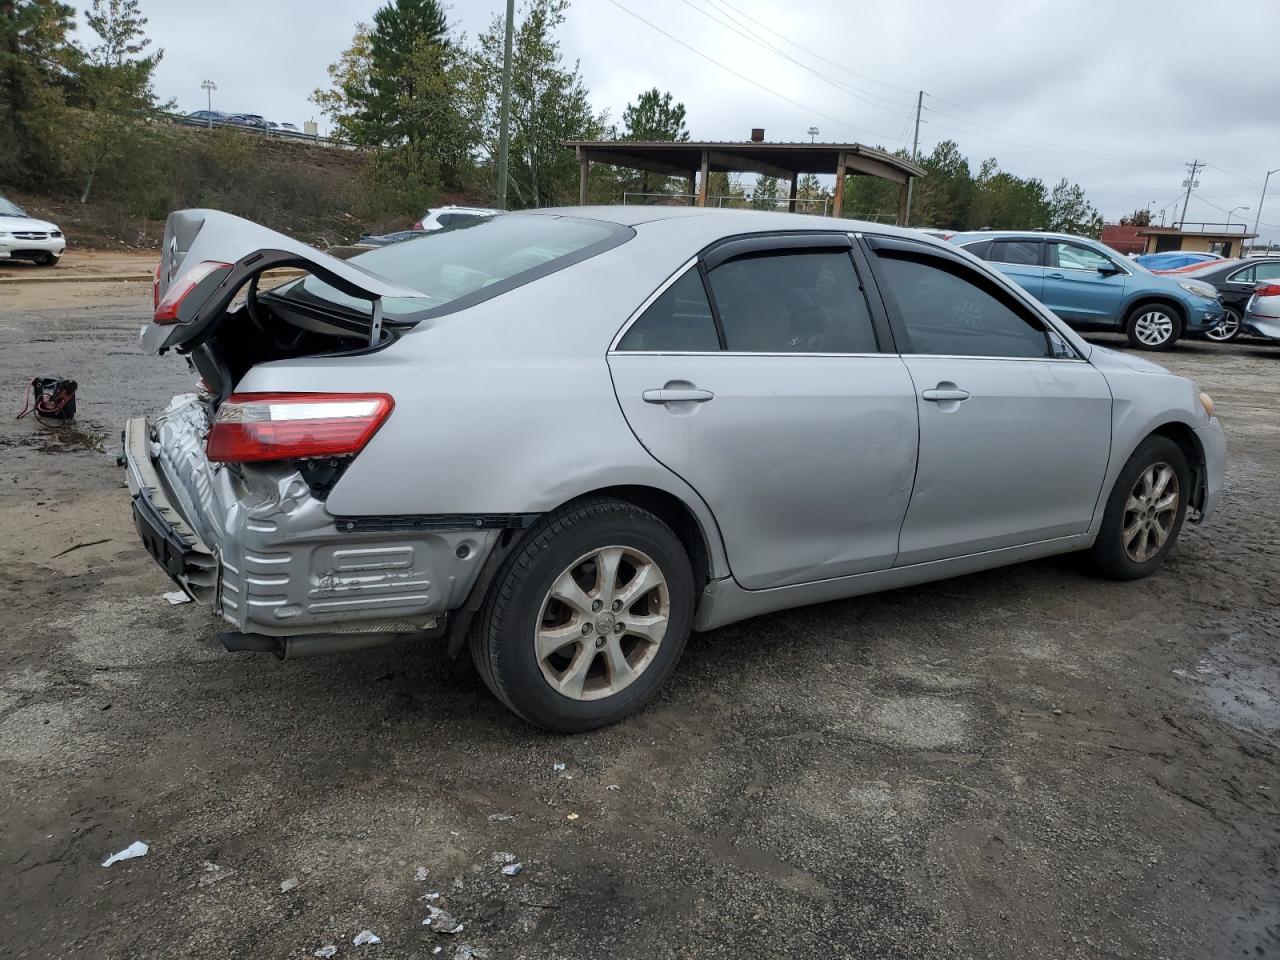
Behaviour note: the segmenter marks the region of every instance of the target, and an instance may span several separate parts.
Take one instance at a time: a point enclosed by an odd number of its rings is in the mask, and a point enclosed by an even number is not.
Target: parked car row
[[[22,260],[49,266],[56,265],[66,248],[66,241],[62,232],[55,224],[33,218],[16,204],[0,195],[0,260]]]
[[[225,125],[248,128],[268,132],[303,135],[302,130],[292,123],[280,123],[267,120],[260,115],[248,113],[226,113],[221,111],[197,110],[186,115],[181,121],[184,125],[199,126],[216,126]]]

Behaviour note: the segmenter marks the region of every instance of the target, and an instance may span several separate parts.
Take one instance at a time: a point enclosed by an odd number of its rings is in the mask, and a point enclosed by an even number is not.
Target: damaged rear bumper
[[[203,450],[209,419],[205,404],[194,394],[175,398],[160,418],[130,420],[125,429],[125,458],[136,526],[146,549],[163,569],[198,601],[210,603],[238,632],[278,637],[332,633],[414,633],[431,628],[446,611],[462,606],[499,530],[431,530],[341,529],[292,463],[274,463],[239,467],[210,463]]]

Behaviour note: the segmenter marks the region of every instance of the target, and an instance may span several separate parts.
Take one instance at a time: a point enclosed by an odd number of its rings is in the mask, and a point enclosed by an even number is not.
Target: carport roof
[[[704,152],[708,158],[708,169],[717,172],[754,172],[789,180],[799,173],[836,174],[843,161],[847,173],[877,176],[900,183],[926,175],[926,171],[917,164],[879,149],[856,143],[640,141],[610,141],[566,141],[565,146],[574,148],[579,159],[677,176],[687,176],[700,169]]]

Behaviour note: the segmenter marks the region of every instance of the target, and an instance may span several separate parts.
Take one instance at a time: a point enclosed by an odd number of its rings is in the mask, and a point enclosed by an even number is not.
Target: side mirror
[[[1112,276],[1121,273],[1121,268],[1113,263],[1107,263],[1098,267],[1098,272],[1104,276]]]

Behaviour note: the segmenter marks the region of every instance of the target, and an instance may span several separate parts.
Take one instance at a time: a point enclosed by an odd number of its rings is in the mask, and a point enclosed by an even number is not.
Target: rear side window
[[[1013,240],[997,240],[992,242],[989,255],[983,258],[990,261],[1010,264],[1039,266],[1040,262],[1041,243],[1035,241]]]
[[[716,326],[699,272],[696,268],[690,268],[666,289],[630,327],[618,343],[617,350],[624,351],[693,352],[719,351],[720,347]]]
[[[423,293],[423,298],[388,298],[383,301],[384,316],[393,320],[416,320],[464,308],[560,270],[620,244],[635,235],[630,228],[609,222],[557,216],[508,214],[452,224],[449,228],[352,257],[351,262],[388,280]],[[282,288],[280,294],[289,299],[324,307],[336,306],[348,312],[370,315],[370,301],[346,295],[313,276]]]
[[[788,353],[872,353],[878,349],[868,308],[849,254],[844,250],[793,252],[750,256],[724,263],[710,272],[709,280],[725,339],[725,350],[739,352]]]
[[[948,260],[907,255],[884,250],[878,255],[888,297],[910,338],[903,353],[980,357],[1041,358],[1055,355],[1043,324],[1004,292],[972,270]]]

